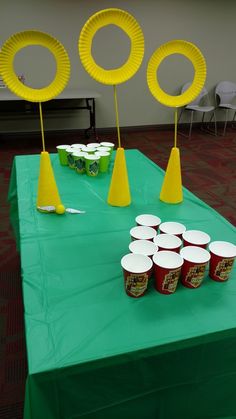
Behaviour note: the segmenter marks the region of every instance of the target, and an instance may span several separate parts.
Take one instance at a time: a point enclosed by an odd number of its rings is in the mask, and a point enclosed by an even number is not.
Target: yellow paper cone
[[[51,164],[49,153],[45,151],[41,152],[40,165],[40,169],[38,183],[37,207],[51,206],[55,206],[56,212],[63,213],[62,208],[63,207],[61,201],[59,194],[54,176],[53,170]]]
[[[180,157],[179,148],[173,147],[171,151],[170,157],[168,163],[160,195],[160,200],[164,202],[172,204],[176,204],[182,202],[183,200],[182,185],[181,170]]]
[[[127,206],[131,203],[131,199],[127,172],[125,156],[124,148],[119,147],[121,148],[117,148],[116,155],[113,172],[108,195],[108,199],[107,201],[109,205],[121,207]]]

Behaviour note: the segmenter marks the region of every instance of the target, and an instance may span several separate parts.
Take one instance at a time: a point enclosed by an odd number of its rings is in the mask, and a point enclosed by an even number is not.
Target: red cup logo
[[[130,295],[136,297],[143,295],[147,288],[148,280],[148,273],[136,274],[131,273],[127,275],[125,284],[126,292]]]
[[[234,258],[226,258],[228,259],[223,259],[217,263],[214,273],[214,274],[219,280],[224,281],[228,279],[233,266],[234,260]]]
[[[180,268],[171,271],[164,276],[164,280],[163,280],[161,288],[162,290],[170,293],[174,293],[176,289],[178,282],[178,281],[180,274]]]
[[[191,267],[190,268],[185,278],[184,277],[184,282],[190,285],[195,288],[199,287],[203,279],[205,273],[206,265],[207,264],[203,264],[199,265],[195,265]]]

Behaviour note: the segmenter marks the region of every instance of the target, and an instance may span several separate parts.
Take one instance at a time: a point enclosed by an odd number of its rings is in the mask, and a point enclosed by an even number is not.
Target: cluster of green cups
[[[97,176],[99,172],[104,173],[108,171],[112,153],[114,148],[114,144],[110,142],[102,142],[100,143],[79,144],[65,145],[58,145],[57,148],[60,164],[64,166],[68,166],[75,171],[80,174],[86,173],[87,175],[92,177]]]

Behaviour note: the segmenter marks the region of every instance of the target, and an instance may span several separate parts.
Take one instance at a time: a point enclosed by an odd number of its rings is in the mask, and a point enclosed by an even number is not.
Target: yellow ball
[[[56,213],[59,214],[64,214],[66,209],[65,209],[64,205],[60,204],[58,205],[57,205],[56,209]]]

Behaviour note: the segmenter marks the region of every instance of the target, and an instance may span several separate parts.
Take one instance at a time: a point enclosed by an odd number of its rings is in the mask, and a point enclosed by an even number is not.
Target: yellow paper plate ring
[[[16,33],[13,35],[3,44],[0,55],[0,73],[5,83],[12,92],[18,96],[30,102],[44,102],[52,99],[61,93],[65,87],[70,77],[70,61],[67,53],[64,47],[57,39],[46,33],[33,30]],[[38,89],[31,88],[21,83],[16,74],[14,68],[14,60],[16,53],[20,51],[23,48],[32,45],[37,45],[45,47],[53,54],[57,65],[55,78],[48,86]]]
[[[81,31],[78,44],[78,48],[81,61],[85,69],[92,78],[101,83],[109,85],[116,85],[124,82],[131,78],[136,73],[140,66],[144,55],[144,37],[141,28],[133,16],[123,10],[114,8],[108,8],[100,11],[91,16],[85,24]],[[96,64],[91,54],[93,37],[99,29],[111,24],[116,25],[126,33],[130,39],[131,43],[131,47],[130,54],[126,62],[120,67],[115,69],[107,70]]]
[[[149,61],[147,69],[147,80],[148,86],[153,96],[162,104],[169,107],[182,107],[193,101],[200,93],[205,83],[206,77],[206,63],[204,57],[199,49],[192,43],[182,40],[173,40],[162,45],[154,52]],[[157,72],[158,68],[164,59],[173,54],[181,54],[191,61],[195,71],[193,82],[187,90],[180,95],[175,96],[167,94],[166,92],[162,90],[157,79]]]

